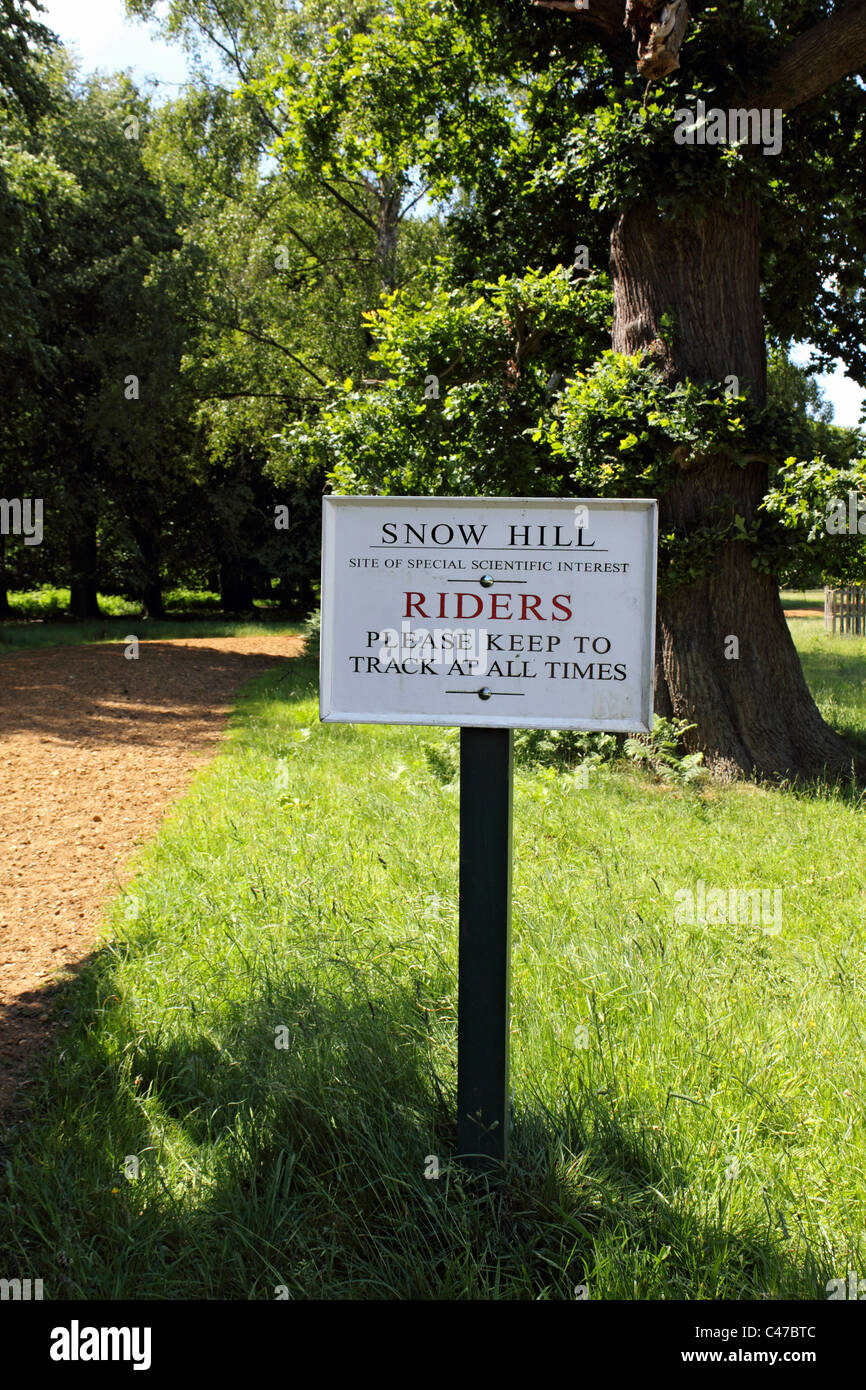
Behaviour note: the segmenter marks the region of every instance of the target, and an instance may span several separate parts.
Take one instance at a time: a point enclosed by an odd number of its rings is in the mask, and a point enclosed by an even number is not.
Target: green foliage
[[[814,548],[816,529],[802,530],[803,508],[779,500],[796,496],[803,476],[832,490],[855,485],[862,473],[851,457],[863,445],[857,431],[840,431],[809,412],[822,413],[816,387],[778,351],[772,355],[769,401],[760,409],[726,383],[662,382],[649,355],[628,357],[600,347],[608,323],[609,293],[604,278],[558,269],[452,288],[434,279],[422,301],[405,293],[386,296],[381,309],[367,316],[376,345],[370,357],[384,375],[359,389],[348,379],[315,419],[299,421],[284,434],[272,470],[278,480],[326,469],[333,490],[344,493],[486,495],[664,496],[683,470],[705,467],[743,468],[756,459],[767,465],[773,484],[767,504],[749,526],[723,495],[703,525],[677,530],[662,524],[659,579],[662,590],[698,579],[710,569],[719,546],[734,538],[748,543],[756,567],[792,581],[826,566],[829,576],[858,546]],[[787,450],[823,445],[839,462],[818,475]]]
[[[683,720],[668,719],[655,715],[651,734],[626,737],[622,735],[565,730],[517,730],[514,735],[515,757],[520,765],[589,773],[627,761],[643,766],[661,782],[688,785],[705,781],[708,774],[702,766],[703,753],[687,753],[684,744],[685,735],[694,727]]]
[[[756,566],[797,583],[819,570],[842,581],[860,574],[857,538],[821,536],[818,521],[828,490],[858,486],[862,441],[829,425],[781,350],[794,336],[816,343],[816,367],[842,354],[856,379],[866,380],[862,172],[866,117],[855,77],[785,116],[782,153],[769,158],[726,145],[677,145],[676,114],[698,102],[731,106],[760,82],[783,41],[813,25],[827,8],[801,2],[693,5],[679,70],[648,88],[573,18],[510,0],[365,0],[348,8],[334,0],[127,0],[127,9],[185,45],[197,77],[180,98],[155,108],[123,77],[82,82],[17,0],[0,0],[5,24],[0,44],[0,437],[4,491],[45,495],[69,534],[48,536],[38,556],[10,542],[5,564],[16,587],[67,579],[139,595],[165,582],[210,583],[221,565],[225,595],[242,606],[278,576],[282,601],[302,613],[314,603],[321,487],[347,492],[665,496],[680,469],[765,463],[771,480],[767,505],[747,524],[722,495],[699,529],[678,535],[662,524],[661,585],[697,579],[726,539],[746,540]],[[606,265],[612,223],[632,200],[653,198],[665,217],[687,209],[711,216],[720,202],[745,196],[760,207],[765,320],[775,348],[768,407],[724,395],[719,382],[659,386],[652,360],[616,359],[608,347],[612,296],[605,275],[563,270],[579,244],[596,267]],[[146,407],[130,410],[117,389],[120,362],[147,360]],[[291,506],[289,532],[270,525],[275,502]],[[126,117],[141,120],[141,140],[125,138]]]
[[[183,386],[192,398],[195,464],[214,545],[233,575],[239,594],[264,575],[278,575],[283,603],[301,614],[311,606],[319,563],[320,504],[325,461],[300,469],[285,467],[284,430],[298,421],[315,420],[334,383],[368,371],[368,333],[362,315],[378,302],[383,283],[404,284],[441,248],[441,230],[436,216],[412,217],[413,175],[396,146],[391,173],[351,166],[357,141],[371,128],[358,73],[345,80],[344,67],[361,61],[364,38],[381,5],[343,7],[321,0],[288,7],[263,0],[253,5],[172,0],[165,20],[170,36],[181,37],[197,61],[210,49],[234,54],[231,70],[215,82],[202,72],[192,89],[159,111],[146,155],[168,202],[186,222],[181,262],[190,285],[194,332],[183,362]],[[275,502],[289,506],[290,526],[282,531],[268,524]],[[136,0],[134,12],[151,15],[156,6]],[[376,119],[386,118],[387,103],[376,108]],[[353,58],[353,34],[361,45]]]
[[[308,615],[303,625],[302,632],[305,642],[305,655],[311,659],[319,660],[320,651],[321,625],[321,609],[317,608]]]
[[[10,592],[9,600],[13,616],[17,618],[46,618],[59,617],[67,610],[69,602],[69,590],[51,585],[42,585],[37,590]]]
[[[740,464],[746,461],[749,437],[760,433],[761,418],[749,420],[747,397],[727,395],[724,383],[680,382],[669,388],[659,381],[651,361],[606,350],[586,373],[575,376],[564,388],[546,432],[551,451],[567,463],[579,493],[618,496],[659,495],[666,491],[679,469],[692,466],[702,457],[723,455]]]
[[[0,119],[7,114],[21,115],[29,124],[33,124],[51,104],[51,92],[40,71],[38,60],[49,51],[56,41],[56,37],[36,16],[45,12],[37,1],[34,7],[26,0],[0,0]]]
[[[686,146],[675,143],[677,109],[693,109],[702,93],[666,85],[665,96],[644,104],[644,85],[635,81],[625,101],[616,91],[587,111],[559,148],[537,167],[530,184],[534,191],[545,191],[568,181],[593,211],[611,214],[651,193],[663,215],[673,216],[693,208],[696,200],[703,202],[719,201],[746,192],[753,194],[763,188],[763,172],[745,149],[734,146]]]
[[[502,276],[495,283],[475,282],[455,290],[435,284],[423,301],[398,292],[386,298],[381,309],[367,316],[376,345],[370,359],[385,373],[370,389],[357,389],[350,380],[315,421],[297,423],[284,435],[284,457],[273,465],[277,478],[324,467],[334,491],[403,494],[494,494],[539,495],[562,493],[564,485],[547,448],[537,442],[538,419],[552,409],[562,375],[576,360],[588,365],[599,348],[608,323],[609,291],[599,276],[581,280],[561,267],[546,276],[533,271],[516,280]]]
[[[777,568],[785,583],[804,586],[814,574],[833,587],[866,583],[866,512],[860,511],[857,504],[866,501],[866,457],[841,467],[820,456],[804,462],[789,458],[779,470],[762,504],[763,510],[783,522],[787,544]],[[852,517],[855,529],[852,534],[849,527]],[[852,513],[850,494],[854,494]]]
[[[486,145],[491,130],[499,134],[507,117],[507,94],[494,89],[478,92],[479,48],[494,41],[489,25],[479,31],[455,26],[447,5],[431,5],[424,0],[397,0],[391,4],[369,0],[348,10],[332,4],[320,16],[331,18],[314,49],[287,53],[250,87],[283,125],[274,147],[279,158],[295,168],[348,182],[352,179],[390,185],[393,194],[399,181],[409,187],[411,170],[420,163],[440,169],[432,190],[442,195],[454,181],[453,164],[480,142]],[[450,166],[442,163],[443,145],[448,149]]]
[[[782,151],[768,158],[725,144],[676,144],[676,111],[695,111],[698,100],[725,110],[743,106],[785,44],[829,15],[829,4],[722,3],[691,6],[679,69],[647,88],[635,73],[633,52],[611,56],[609,45],[571,15],[536,9],[520,0],[449,0],[454,25],[494,24],[499,40],[496,51],[487,53],[483,79],[488,85],[496,72],[519,112],[505,148],[477,147],[474,170],[460,169],[468,207],[456,209],[451,225],[461,244],[455,258],[482,277],[501,267],[510,247],[519,247],[520,263],[507,262],[509,273],[519,273],[522,265],[546,265],[552,246],[560,256],[564,237],[590,246],[594,264],[602,264],[611,223],[630,202],[650,198],[669,216],[681,210],[709,215],[724,200],[747,198],[760,207],[762,230],[762,298],[769,336],[780,343],[806,339],[817,346],[822,367],[841,356],[857,382],[866,383],[866,300],[862,292],[866,248],[863,173],[866,109],[856,75],[831,84],[826,93],[784,114]]]
[[[159,532],[182,507],[188,475],[182,455],[183,403],[177,384],[184,329],[173,265],[180,238],[142,161],[142,137],[148,124],[148,105],[126,76],[80,80],[71,61],[59,50],[42,64],[41,75],[51,92],[51,103],[30,128],[9,120],[0,129],[0,172],[15,202],[14,280],[25,309],[4,339],[0,360],[0,383],[14,379],[3,424],[4,446],[0,478],[5,494],[43,497],[48,521],[45,544],[37,555],[12,545],[8,559],[14,584],[70,577],[73,607],[82,615],[96,612],[100,541],[113,532],[114,553],[125,554],[128,587],[141,590],[147,580],[158,586]]]
[[[515,762],[520,769],[542,768],[565,774],[582,773],[586,775],[630,763],[642,766],[658,781],[680,785],[699,784],[709,776],[702,766],[702,753],[688,753],[684,745],[685,735],[694,727],[685,721],[655,716],[651,734],[632,737],[607,733],[573,730],[517,729],[513,734]],[[447,786],[457,777],[459,769],[459,730],[446,730],[435,742],[425,741],[421,748],[427,769],[436,780]]]
[[[863,543],[814,545],[821,532],[818,517],[832,495],[863,485],[863,465],[851,457],[863,444],[856,431],[842,431],[806,416],[806,403],[818,404],[786,359],[774,356],[776,373],[786,373],[787,391],[772,389],[766,406],[757,409],[746,396],[729,395],[723,383],[681,382],[669,387],[659,381],[650,361],[606,351],[587,373],[567,383],[545,432],[552,452],[569,466],[577,495],[663,497],[682,470],[708,465],[743,467],[755,459],[766,462],[773,483],[757,519],[749,527],[720,494],[713,516],[699,527],[671,530],[663,522],[659,540],[659,583],[662,590],[696,579],[708,571],[719,545],[734,538],[749,543],[755,566],[791,583],[813,574],[837,575],[863,573]],[[785,450],[793,445],[808,448],[822,440],[841,462],[800,462]]]
[[[863,582],[866,577],[866,545],[859,531],[852,535],[847,532],[848,494],[866,491],[866,440],[861,430],[831,425],[832,408],[824,401],[819,387],[803,368],[796,367],[775,347],[769,354],[768,400],[785,426],[784,437],[775,441],[776,456],[769,470],[769,486],[760,510],[779,526],[777,551],[769,556],[770,566],[782,583],[804,588],[816,579],[835,585]],[[845,533],[835,533],[826,525],[841,504],[847,513]]]
[[[530,766],[534,765],[567,769],[586,763],[613,762],[620,756],[622,740],[618,735],[570,730],[521,729],[514,732],[515,758],[519,764]]]
[[[43,584],[37,589],[26,591],[10,591],[9,600],[13,619],[58,618],[68,611],[70,599],[69,588]],[[216,613],[219,609],[219,594],[179,586],[165,591],[165,609],[181,614],[209,612]],[[100,612],[107,617],[141,617],[141,604],[118,595],[99,593]]]
[[[702,767],[703,752],[685,753],[684,746],[685,735],[695,728],[685,720],[664,718],[655,715],[651,734],[629,737],[624,744],[624,755],[634,762],[650,767],[661,781],[687,785],[707,780],[708,772]]]

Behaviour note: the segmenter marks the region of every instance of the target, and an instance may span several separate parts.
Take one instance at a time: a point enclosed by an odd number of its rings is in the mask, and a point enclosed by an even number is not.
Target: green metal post
[[[459,951],[458,1008],[458,1103],[457,1152],[465,1165],[486,1169],[507,1158],[509,1111],[509,1060],[513,741],[511,729],[462,727],[460,749]]]

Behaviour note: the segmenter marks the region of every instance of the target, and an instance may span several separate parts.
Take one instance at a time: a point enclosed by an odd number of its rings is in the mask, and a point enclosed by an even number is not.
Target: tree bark
[[[253,610],[254,588],[252,578],[247,568],[240,562],[228,560],[223,562],[220,568],[220,581],[221,607],[224,613],[246,613]]]
[[[7,617],[11,616],[12,612],[8,597],[8,580],[5,562],[5,537],[0,534],[0,617]]]
[[[391,292],[396,286],[396,264],[400,213],[403,196],[403,190],[399,178],[380,177],[376,189],[376,258],[383,292]]]
[[[154,572],[150,573],[142,588],[142,617],[158,620],[166,619],[166,612],[162,592],[161,580],[158,569]]]
[[[136,513],[130,512],[129,523],[141,556],[143,576],[140,592],[143,617],[160,620],[166,617],[162,591],[162,583],[160,569],[160,533],[158,520],[146,504],[139,503]]]
[[[78,621],[101,617],[97,594],[97,571],[98,559],[96,518],[82,516],[76,522],[70,540],[70,612]]]
[[[753,568],[747,543],[728,541],[720,547],[707,577],[660,595],[658,603],[656,709],[697,726],[685,741],[691,750],[703,750],[708,765],[721,772],[769,778],[850,774],[854,755],[823,721],[808,689],[773,578]],[[667,384],[686,379],[722,384],[732,375],[760,403],[764,399],[766,380],[765,344],[760,299],[758,213],[746,202],[705,208],[704,215],[663,221],[653,203],[645,202],[625,210],[612,232],[611,265],[614,282],[613,348],[624,353],[648,352]],[[742,468],[721,457],[687,462],[660,503],[660,525],[687,534],[703,524],[740,514],[749,525],[767,488],[767,466],[756,462]],[[674,333],[664,329],[662,315],[673,316]],[[732,636],[738,640],[738,657],[732,657]]]
[[[866,60],[866,0],[848,0],[837,4],[830,16],[795,38],[782,52],[761,84],[748,95],[745,105],[789,111],[823,93],[847,76],[860,70]]]

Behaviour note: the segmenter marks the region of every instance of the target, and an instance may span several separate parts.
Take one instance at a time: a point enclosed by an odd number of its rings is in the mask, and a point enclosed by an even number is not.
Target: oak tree
[[[767,395],[767,339],[783,344],[802,337],[815,345],[818,366],[841,356],[851,377],[866,384],[863,282],[866,224],[863,207],[866,43],[866,0],[809,3],[655,0],[453,0],[462,22],[498,17],[502,77],[534,83],[536,104],[555,112],[556,142],[537,139],[520,193],[569,187],[575,202],[589,203],[596,225],[579,240],[598,245],[599,218],[608,239],[613,286],[612,349],[620,355],[640,356],[665,393],[686,382],[741,397],[758,413]],[[852,752],[822,719],[808,689],[781,607],[776,576],[755,551],[770,471],[778,460],[755,438],[750,452],[703,446],[675,451],[659,492],[661,531],[682,537],[716,537],[701,573],[662,588],[658,608],[656,710],[694,723],[693,744],[717,764],[748,775],[844,774],[851,769]],[[726,637],[739,638],[739,660],[726,659]]]

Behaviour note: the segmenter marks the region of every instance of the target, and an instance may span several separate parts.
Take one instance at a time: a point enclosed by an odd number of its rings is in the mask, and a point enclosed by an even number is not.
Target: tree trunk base
[[[748,548],[738,541],[724,545],[710,578],[660,598],[656,681],[657,711],[697,726],[684,737],[689,751],[703,750],[707,767],[724,780],[742,777],[772,780],[835,780],[866,776],[865,759],[824,722],[811,695],[785,618],[775,580],[752,569]]]
[[[167,617],[160,583],[156,581],[145,585],[142,597],[142,617],[154,620],[163,620]]]

